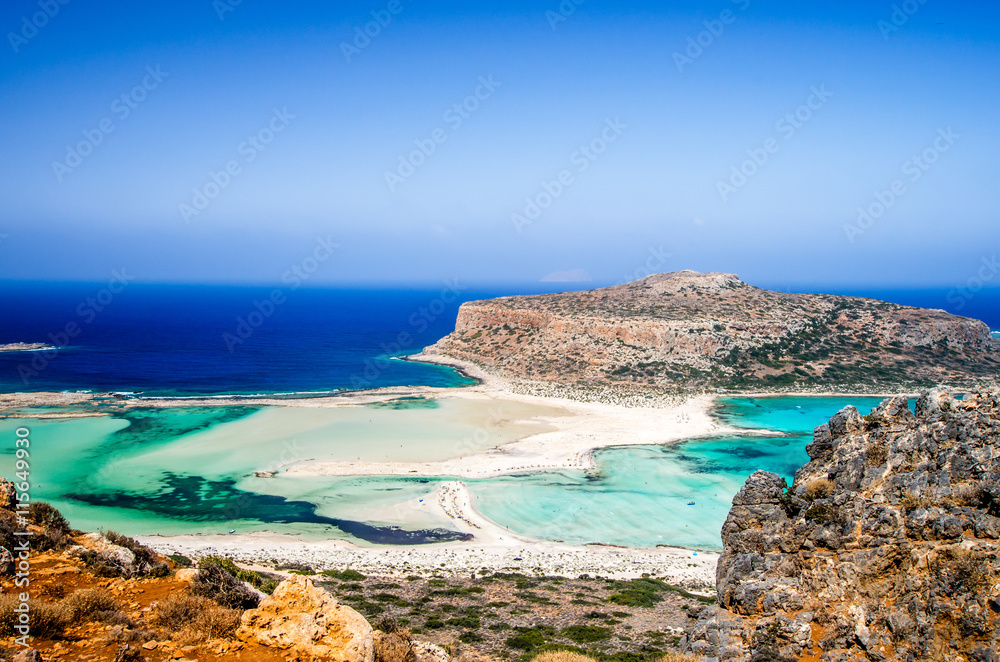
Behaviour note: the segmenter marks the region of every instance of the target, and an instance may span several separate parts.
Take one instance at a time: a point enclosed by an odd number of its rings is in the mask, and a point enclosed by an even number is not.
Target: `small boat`
[[[686,504],[689,506],[691,506],[695,505],[695,503],[694,501],[690,501]]]
[[[233,534],[237,531],[235,529],[231,529],[230,531],[229,529],[229,534]]]

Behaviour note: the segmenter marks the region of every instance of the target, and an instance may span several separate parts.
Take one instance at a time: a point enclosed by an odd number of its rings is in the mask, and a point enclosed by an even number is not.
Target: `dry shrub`
[[[128,644],[123,644],[117,649],[114,662],[141,662],[143,659],[139,648],[140,647]]]
[[[128,573],[122,576],[163,577],[168,575],[170,570],[168,564],[161,560],[156,552],[132,538],[113,531],[102,531],[102,535],[111,543],[130,550],[136,557]]]
[[[814,479],[806,482],[804,493],[806,498],[812,500],[824,498],[831,496],[835,490],[835,483],[829,479]]]
[[[60,603],[52,603],[31,599],[28,603],[30,618],[30,630],[32,636],[45,639],[52,639],[61,636],[72,620],[70,610],[64,605]],[[0,596],[0,636],[12,636],[16,634],[15,626],[19,623],[19,614],[16,610],[21,604],[19,599],[14,594]]]
[[[866,449],[866,462],[868,467],[881,467],[887,462],[889,453],[888,447],[884,441],[878,441],[873,443]]]
[[[978,483],[968,482],[952,485],[952,494],[956,505],[976,507],[980,506],[982,489]]]
[[[376,633],[374,651],[375,662],[413,662],[417,659],[412,643],[404,631],[396,630],[382,631]]]
[[[87,619],[87,620],[104,621],[108,619],[107,614],[118,612],[120,608],[119,603],[110,593],[103,589],[85,589],[77,591],[67,598],[63,600],[63,604],[68,608],[74,620]]]
[[[39,526],[59,531],[65,534],[70,532],[70,527],[69,523],[63,515],[55,508],[48,503],[39,501],[30,504],[28,510],[28,518],[33,523]]]
[[[563,650],[556,650],[554,651],[547,651],[543,652],[534,658],[532,662],[595,662],[594,658],[576,652]]]
[[[154,626],[161,627],[172,632],[177,632],[194,622],[200,612],[216,606],[212,601],[206,598],[184,594],[175,594],[169,596],[163,601],[158,604],[150,619]]]
[[[199,570],[192,583],[191,590],[194,595],[209,598],[225,608],[244,610],[256,608],[260,601],[260,596],[242,582],[217,564],[203,565]]]
[[[143,643],[155,639],[156,637],[155,632],[139,629],[135,629],[121,625],[116,625],[109,630],[105,638],[107,642],[116,643]]]
[[[223,639],[232,637],[240,624],[242,611],[220,607],[216,607],[201,613],[194,623],[194,631],[210,639]]]
[[[152,622],[155,626],[163,628],[171,633],[180,633],[183,638],[194,639],[199,637],[216,638],[226,638],[232,635],[239,625],[241,614],[239,610],[225,608],[204,597],[181,594],[170,596],[158,605],[152,617]]]

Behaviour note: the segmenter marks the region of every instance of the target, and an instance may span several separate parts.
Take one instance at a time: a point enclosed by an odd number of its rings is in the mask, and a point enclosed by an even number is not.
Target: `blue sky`
[[[268,283],[309,258],[320,240],[338,245],[312,276],[312,283],[431,284],[455,277],[481,284],[560,282],[608,284],[653,270],[731,271],[758,285],[859,287],[955,286],[974,276],[1000,244],[999,7],[993,3],[893,2],[797,3],[757,0],[658,3],[626,2],[342,2],[334,3],[186,0],[155,6],[101,2],[14,1],[0,9],[0,104],[4,107],[0,172],[0,279],[103,280],[124,267],[146,282]]]

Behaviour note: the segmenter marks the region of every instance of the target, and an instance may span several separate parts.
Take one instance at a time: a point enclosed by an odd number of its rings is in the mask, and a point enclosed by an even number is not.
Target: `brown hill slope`
[[[531,296],[514,296],[462,304],[454,331],[426,351],[475,362],[488,371],[515,378],[567,383],[626,384],[690,387],[766,388],[776,386],[928,386],[944,382],[967,383],[980,378],[994,378],[1000,371],[1000,349],[984,323],[935,310],[915,308],[863,298],[833,295],[779,293],[750,286],[731,274],[684,271],[650,276],[631,283],[588,291]]]

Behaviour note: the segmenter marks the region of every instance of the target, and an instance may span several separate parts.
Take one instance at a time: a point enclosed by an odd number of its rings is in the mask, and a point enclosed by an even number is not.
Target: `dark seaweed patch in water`
[[[136,494],[117,490],[98,494],[66,494],[65,498],[96,506],[122,508],[144,511],[182,521],[228,524],[235,520],[253,520],[265,523],[298,524],[324,524],[371,543],[394,545],[411,545],[473,539],[472,535],[444,529],[408,530],[393,526],[378,526],[356,521],[324,517],[315,513],[316,505],[305,501],[291,501],[279,496],[259,494],[235,488],[235,480],[210,481],[198,476],[183,476],[167,472],[164,479],[164,488],[155,494]]]
[[[408,396],[386,401],[371,403],[365,406],[372,408],[396,410],[421,409],[436,409],[441,406],[436,400],[424,397],[414,396]]]
[[[137,408],[128,410],[114,417],[128,421],[129,426],[117,431],[109,437],[109,442],[117,446],[129,447],[135,444],[149,443],[150,440],[170,440],[218,425],[237,420],[259,411],[261,407],[247,406],[213,408],[207,407],[186,408],[184,410],[153,408]]]

